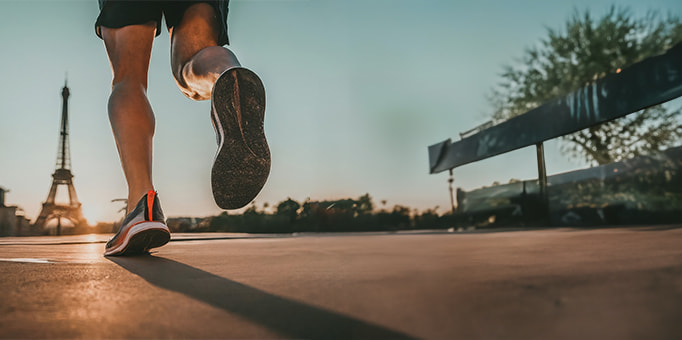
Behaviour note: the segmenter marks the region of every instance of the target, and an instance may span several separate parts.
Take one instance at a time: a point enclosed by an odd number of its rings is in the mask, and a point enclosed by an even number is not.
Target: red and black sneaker
[[[211,98],[212,104],[211,117],[217,136],[218,148],[215,157],[211,175],[212,188],[215,201],[220,208],[227,209],[237,209],[247,205],[256,197],[263,187],[269,175],[271,163],[270,151],[266,139],[264,131],[265,99],[265,90],[260,78],[253,72],[241,66],[224,71],[214,85]]]
[[[150,190],[138,203],[133,211],[126,216],[119,231],[112,239],[107,242],[104,255],[106,256],[123,255],[136,255],[148,253],[149,249],[162,246],[169,242],[170,238],[170,231],[165,223],[165,219],[156,191]]]

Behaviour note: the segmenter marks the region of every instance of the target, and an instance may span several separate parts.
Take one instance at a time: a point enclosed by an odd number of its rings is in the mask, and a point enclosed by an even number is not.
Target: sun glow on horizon
[[[105,222],[105,220],[102,209],[97,207],[96,205],[83,205],[82,210],[83,214],[87,222],[88,226],[94,227],[100,222]]]

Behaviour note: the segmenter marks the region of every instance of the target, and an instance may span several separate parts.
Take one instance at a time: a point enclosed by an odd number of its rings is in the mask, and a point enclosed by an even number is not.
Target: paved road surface
[[[442,232],[391,234],[305,235],[256,237],[230,234],[174,235],[174,241],[147,257],[107,258],[101,257],[107,235],[0,239],[0,338],[257,338],[382,339],[682,339],[682,225],[657,227],[583,230],[557,229],[462,234]]]

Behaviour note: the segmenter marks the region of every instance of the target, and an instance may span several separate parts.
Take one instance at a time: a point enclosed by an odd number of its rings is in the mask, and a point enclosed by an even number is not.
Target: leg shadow
[[[269,329],[291,338],[320,339],[415,339],[408,335],[331,311],[271,294],[258,289],[207,272],[172,260],[151,256],[141,256],[139,257],[106,257],[111,261],[152,284],[168,290],[180,293],[191,298],[246,318]]]

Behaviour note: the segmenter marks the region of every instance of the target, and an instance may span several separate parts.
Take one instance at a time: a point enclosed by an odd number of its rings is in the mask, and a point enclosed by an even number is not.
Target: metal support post
[[[453,171],[451,168],[449,171],[449,176],[448,180],[449,186],[449,190],[451,202],[451,211],[454,216],[455,213],[455,207],[453,189],[453,181],[454,183]]]
[[[539,191],[540,198],[542,205],[542,215],[548,224],[549,222],[549,208],[547,192],[547,177],[545,161],[543,143],[541,142],[536,144],[536,148],[538,164],[539,184]]]

